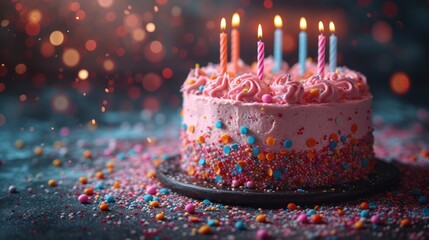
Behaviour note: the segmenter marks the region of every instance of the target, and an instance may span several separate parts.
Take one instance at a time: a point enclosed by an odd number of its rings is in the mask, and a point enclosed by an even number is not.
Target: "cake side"
[[[364,178],[373,169],[374,157],[372,148],[373,142],[371,119],[371,96],[358,100],[351,100],[339,103],[333,103],[305,105],[289,105],[254,103],[246,103],[191,94],[185,94],[183,106],[183,122],[181,134],[182,142],[182,155],[181,166],[187,173],[196,177],[215,181],[232,186],[234,179],[236,184],[243,184],[248,181],[252,181],[258,188],[279,188],[312,187],[346,182]]]
[[[314,63],[307,62],[309,72],[301,76],[297,75],[296,65],[289,68],[286,63],[280,73],[271,73],[269,65],[262,82],[254,73],[254,69],[241,63],[237,74],[227,74],[219,75],[218,66],[211,64],[201,69],[192,69],[182,87],[183,99],[183,120],[181,134],[181,168],[194,177],[229,185],[236,187],[249,182],[259,189],[273,188],[280,189],[288,188],[311,187],[342,183],[365,178],[373,170],[374,162],[371,110],[372,98],[364,75],[342,66],[334,73],[325,72],[323,77],[313,75]]]

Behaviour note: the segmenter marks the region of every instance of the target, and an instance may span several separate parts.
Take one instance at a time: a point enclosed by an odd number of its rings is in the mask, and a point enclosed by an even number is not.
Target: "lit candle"
[[[301,30],[299,34],[299,71],[300,75],[304,75],[306,71],[306,67],[307,49],[307,32],[306,34],[307,24],[306,19],[303,17],[301,17],[300,22],[300,28]]]
[[[259,41],[257,43],[257,75],[258,79],[262,81],[263,80],[264,68],[264,44],[262,41],[262,27],[260,23],[258,26],[258,37]]]
[[[238,62],[240,55],[240,37],[238,29],[240,22],[240,17],[238,13],[234,13],[232,19],[231,41],[231,60],[234,74],[238,72]]]
[[[222,32],[220,34],[220,66],[221,74],[222,74],[226,73],[227,69],[227,35],[225,32],[226,25],[226,21],[225,18],[222,18],[221,21],[221,25],[220,27]]]
[[[323,34],[324,28],[323,24],[320,20],[319,22],[319,28],[320,34],[318,38],[318,56],[317,69],[317,73],[321,78],[323,77],[325,62],[325,52],[326,38]]]
[[[330,39],[329,66],[329,72],[335,72],[337,65],[337,38],[335,35],[335,26],[333,22],[330,22],[329,26],[331,33]]]
[[[199,75],[199,70],[200,66],[197,62],[195,65],[195,77],[198,77]]]
[[[281,17],[277,14],[274,19],[274,24],[276,28],[275,32],[274,33],[274,66],[272,70],[274,73],[280,70],[282,64],[282,60],[283,46],[282,48],[283,42],[283,33],[281,27],[282,29],[283,23]]]

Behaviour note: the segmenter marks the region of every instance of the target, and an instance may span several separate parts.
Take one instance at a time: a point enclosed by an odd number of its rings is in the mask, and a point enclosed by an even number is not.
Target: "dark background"
[[[338,63],[366,74],[376,101],[385,98],[394,99],[408,104],[427,107],[429,102],[429,50],[429,1],[374,1],[368,0],[346,1],[337,0],[317,1],[296,0],[292,1],[260,1],[158,0],[154,1],[116,0],[78,1],[64,0],[9,0],[0,2],[0,126],[21,117],[28,117],[55,121],[64,120],[71,124],[81,124],[96,119],[105,123],[109,112],[141,112],[140,116],[161,111],[177,111],[181,104],[179,89],[189,70],[196,63],[218,62],[219,24],[221,17],[226,17],[228,34],[232,14],[237,10],[241,17],[241,57],[248,65],[256,59],[257,24],[262,22],[267,56],[272,54],[273,30],[273,19],[276,13],[282,16],[284,24],[284,59],[291,65],[297,61],[297,38],[299,30],[299,20],[302,15],[307,19],[309,57],[317,57],[317,21],[322,20],[325,24],[325,35],[331,34],[327,31],[328,21],[335,21],[338,39]],[[57,42],[58,38],[49,39],[53,31],[60,31],[65,40]],[[89,73],[87,78],[81,75],[85,70]]]

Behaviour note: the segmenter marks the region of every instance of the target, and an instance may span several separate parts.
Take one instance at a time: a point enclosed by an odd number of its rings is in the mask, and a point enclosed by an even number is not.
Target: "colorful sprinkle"
[[[189,213],[194,213],[195,211],[195,205],[191,203],[188,203],[185,207],[185,211]]]
[[[107,203],[103,203],[99,205],[99,209],[103,211],[107,211],[109,209],[109,205]]]
[[[89,198],[88,195],[84,194],[80,194],[82,195],[79,195],[78,200],[80,203],[84,204],[89,202]]]
[[[223,124],[222,121],[218,120],[215,125],[217,129],[218,127],[218,129],[222,128]]]
[[[243,134],[248,134],[249,130],[246,126],[241,126],[240,129],[240,133]]]
[[[275,144],[275,138],[271,137],[267,137],[266,142],[267,144],[271,146]]]
[[[247,138],[247,142],[250,144],[255,144],[256,140],[254,136],[250,136]]]
[[[198,233],[206,235],[206,234],[210,234],[211,233],[211,229],[210,226],[206,225],[201,226],[198,230]]]
[[[256,216],[256,221],[259,222],[265,223],[267,220],[266,215],[262,214]]]
[[[293,142],[289,139],[286,139],[288,140],[285,140],[283,145],[284,145],[285,148],[290,148],[293,146]]]

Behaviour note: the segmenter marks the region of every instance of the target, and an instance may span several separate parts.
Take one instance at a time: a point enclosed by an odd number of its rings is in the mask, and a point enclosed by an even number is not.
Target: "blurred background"
[[[111,124],[123,121],[138,122],[144,119],[162,123],[168,120],[169,113],[177,116],[181,103],[180,87],[190,69],[197,63],[205,65],[209,62],[218,62],[219,48],[219,23],[222,16],[227,19],[227,33],[231,28],[231,15],[237,11],[241,18],[241,58],[250,65],[256,58],[257,24],[262,22],[267,56],[272,54],[274,28],[273,19],[276,14],[282,15],[284,26],[284,60],[293,65],[297,60],[297,45],[300,17],[307,17],[308,51],[309,57],[317,57],[317,24],[320,19],[327,25],[329,21],[335,22],[338,39],[338,63],[359,71],[367,76],[378,109],[411,106],[424,110],[429,104],[429,1],[367,0],[328,0],[324,1],[298,0],[283,1],[261,0],[212,1],[208,0],[156,0],[152,1],[118,0],[2,0],[0,4],[0,126],[18,122],[23,119],[34,119],[47,120],[52,128],[64,126],[95,126],[99,124]]]

